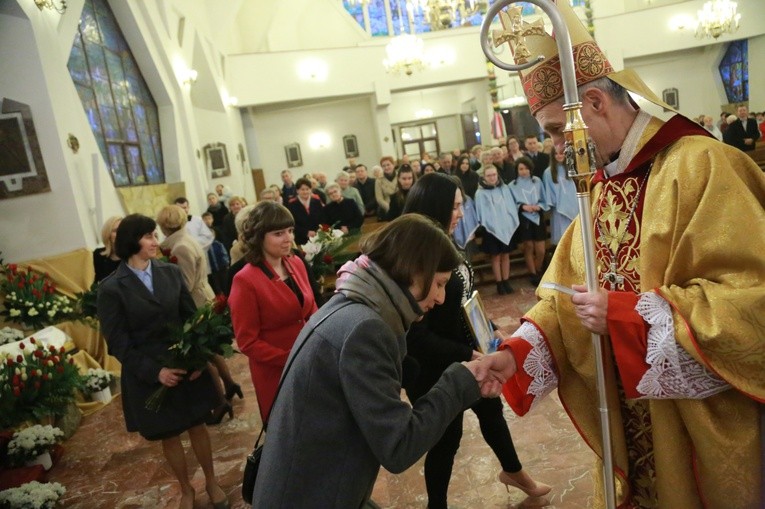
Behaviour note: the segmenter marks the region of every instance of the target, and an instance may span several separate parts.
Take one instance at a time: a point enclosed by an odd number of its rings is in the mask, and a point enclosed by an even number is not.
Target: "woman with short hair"
[[[195,311],[194,301],[186,287],[179,267],[156,260],[159,243],[156,237],[154,219],[138,214],[131,214],[120,222],[115,243],[116,253],[122,261],[113,275],[102,282],[98,292],[98,317],[111,354],[122,363],[121,396],[127,431],[138,432],[149,441],[161,440],[164,456],[180,485],[181,495],[180,508],[191,509],[194,504],[195,492],[189,480],[184,449],[179,436],[186,431],[205,477],[206,490],[216,509],[229,508],[226,495],[215,480],[210,442],[205,421],[218,400],[211,376],[207,371],[191,373],[162,365],[173,342],[167,327],[180,327]],[[146,400],[163,385],[169,388],[162,404],[157,411],[146,409]]]
[[[101,281],[113,272],[119,266],[120,260],[116,253],[114,248],[117,230],[122,218],[121,216],[112,216],[106,220],[101,229],[101,236],[104,247],[95,249],[93,253],[93,262],[95,274],[95,282],[97,283]]]
[[[250,370],[258,401],[261,418],[267,420],[280,377],[293,344],[304,324],[318,308],[305,266],[292,252],[295,222],[289,210],[276,202],[260,202],[251,210],[243,226],[242,238],[245,245],[245,256],[248,263],[234,276],[229,301],[234,332],[240,351],[249,358]],[[300,178],[297,185],[300,193]]]
[[[297,195],[290,200],[287,207],[293,218],[294,234],[295,241],[299,245],[305,244],[309,238],[313,237],[318,229],[319,225],[325,222],[324,212],[323,209],[324,205],[317,195],[313,193],[311,181],[304,177],[297,180],[295,184],[297,191]]]
[[[266,507],[270,509],[303,507],[359,508],[368,501],[381,464],[391,473],[400,473],[408,468],[437,441],[450,421],[461,411],[479,399],[482,391],[475,379],[482,379],[480,361],[449,366],[431,391],[411,406],[401,399],[402,361],[406,353],[406,329],[425,312],[443,300],[445,286],[460,258],[446,234],[429,219],[409,213],[389,223],[362,241],[360,258],[347,263],[340,269],[336,293],[309,322],[295,343],[293,358],[272,411],[253,497],[253,507]]]

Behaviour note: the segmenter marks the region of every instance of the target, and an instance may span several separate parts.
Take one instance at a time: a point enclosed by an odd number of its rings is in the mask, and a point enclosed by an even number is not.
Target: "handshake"
[[[487,355],[483,355],[477,352],[474,353],[473,360],[462,363],[473,375],[480,386],[482,397],[486,398],[497,397],[501,394],[503,385],[508,379],[514,375],[517,369],[516,362],[511,350],[503,350]]]

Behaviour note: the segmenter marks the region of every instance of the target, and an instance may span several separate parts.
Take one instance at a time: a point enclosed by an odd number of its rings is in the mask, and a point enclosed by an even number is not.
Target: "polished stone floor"
[[[546,499],[527,499],[520,490],[511,489],[509,493],[496,479],[499,463],[483,440],[474,413],[466,413],[462,444],[457,456],[449,494],[450,507],[464,509],[539,507],[582,509],[592,506],[592,466],[594,456],[576,433],[556,396],[552,394],[524,418],[518,418],[507,406],[505,411],[517,451],[526,471],[554,488]],[[65,453],[62,461],[51,470],[49,478],[64,484],[67,490],[63,500],[63,507],[90,509],[135,508],[176,508],[180,497],[179,490],[163,460],[160,443],[151,443],[125,431],[120,401],[117,397],[112,403],[99,412],[85,418],[74,436],[64,443]],[[235,417],[209,429],[214,451],[216,473],[234,508],[248,507],[240,497],[241,472],[244,459],[250,451],[261,426],[246,360],[238,355],[229,360],[232,371],[244,389],[244,399],[234,401]],[[381,470],[372,498],[383,508],[425,508],[427,504],[423,475],[423,459],[398,476]],[[518,326],[518,319],[535,301],[532,287],[523,277],[512,281],[516,291],[508,296],[496,295],[493,283],[479,287],[488,314],[506,332],[512,332]],[[197,493],[196,508],[212,507],[204,491],[204,479],[188,443],[184,442],[188,451],[187,460]]]

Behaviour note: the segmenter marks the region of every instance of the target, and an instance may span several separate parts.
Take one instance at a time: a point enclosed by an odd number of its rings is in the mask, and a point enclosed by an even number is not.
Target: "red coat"
[[[269,263],[263,262],[275,276],[269,279],[259,267],[248,264],[234,276],[229,302],[236,340],[240,350],[249,358],[250,370],[258,401],[262,419],[267,419],[277,389],[281,374],[293,345],[304,324],[317,308],[309,280],[304,265],[293,257],[283,259],[284,266],[298,285],[304,296],[304,302],[302,308],[295,294],[279,277]]]

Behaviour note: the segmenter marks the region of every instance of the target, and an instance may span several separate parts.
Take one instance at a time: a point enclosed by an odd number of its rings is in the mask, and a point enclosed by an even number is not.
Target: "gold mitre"
[[[564,93],[563,82],[557,45],[554,36],[546,33],[542,19],[529,23],[522,20],[520,5],[499,12],[500,21],[504,30],[494,30],[493,37],[496,46],[508,41],[516,64],[523,64],[541,55],[545,57],[543,61],[519,72],[520,78],[533,115],[541,108],[563,97]],[[577,86],[583,85],[603,77],[607,77],[632,92],[666,109],[672,109],[654,94],[636,73],[631,70],[615,71],[567,0],[553,0],[562,16],[568,28],[572,45]]]

